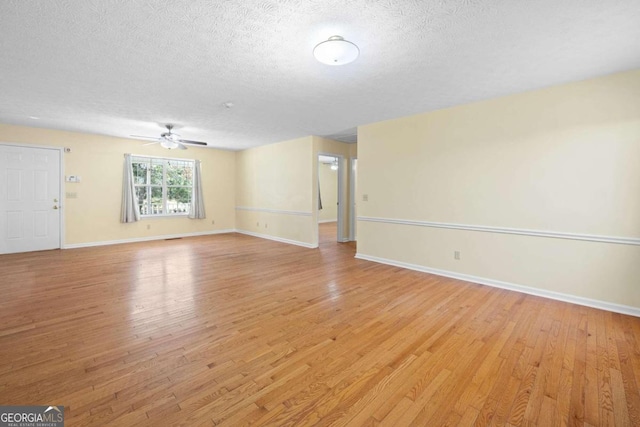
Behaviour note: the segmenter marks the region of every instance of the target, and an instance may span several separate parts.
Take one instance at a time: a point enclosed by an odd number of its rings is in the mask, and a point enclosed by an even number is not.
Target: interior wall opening
[[[318,154],[318,210],[317,214],[318,222],[318,240],[319,244],[333,242],[340,242],[344,241],[343,232],[344,214],[341,203],[343,197],[342,190],[342,183],[344,170],[343,163],[344,160],[342,156],[327,154]]]

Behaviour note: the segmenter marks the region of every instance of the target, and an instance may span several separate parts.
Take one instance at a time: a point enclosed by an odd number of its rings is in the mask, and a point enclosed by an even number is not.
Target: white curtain
[[[191,208],[189,214],[189,218],[194,219],[201,219],[205,218],[205,211],[201,178],[201,164],[200,160],[195,160],[194,168],[193,183],[193,192],[192,197]]]
[[[138,221],[140,218],[140,214],[133,179],[133,172],[132,167],[131,154],[125,154],[123,180],[123,191],[122,195],[121,218],[121,223],[132,223]]]

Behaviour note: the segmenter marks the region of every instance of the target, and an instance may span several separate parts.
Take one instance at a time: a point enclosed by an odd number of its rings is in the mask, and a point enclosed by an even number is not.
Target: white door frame
[[[350,223],[349,232],[349,241],[356,241],[356,204],[357,198],[355,193],[356,189],[356,184],[357,174],[356,167],[357,157],[351,157],[350,160],[350,170],[349,168],[350,176],[349,182],[350,186],[350,198],[349,225]]]
[[[64,168],[64,159],[65,147],[59,147],[42,145],[5,142],[0,141],[0,145],[7,146],[14,146],[22,148],[33,148],[54,150],[59,152],[59,183],[60,181],[59,190],[58,205],[60,210],[59,221],[59,249],[64,249],[64,241],[65,231],[64,222],[65,210],[63,193],[65,195]]]
[[[345,242],[349,240],[344,238],[344,214],[343,205],[345,201],[343,200],[344,194],[343,190],[344,174],[344,156],[339,154],[324,152],[318,152],[316,158],[318,166],[317,167],[318,172],[316,178],[319,183],[320,165],[319,157],[322,155],[337,158],[338,160],[338,186],[337,197],[338,201],[337,218],[337,233],[336,240],[339,242]],[[316,216],[318,222],[316,226],[317,229],[319,222],[319,209],[317,209]],[[318,198],[319,189],[316,193],[316,201]]]

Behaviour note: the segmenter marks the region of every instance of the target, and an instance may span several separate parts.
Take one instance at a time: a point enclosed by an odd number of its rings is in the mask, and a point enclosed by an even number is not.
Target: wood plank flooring
[[[323,229],[320,249],[312,250],[235,234],[112,246],[0,256],[0,405],[48,404],[65,405],[66,426],[272,425],[277,426],[466,426],[477,425],[526,426],[640,426],[640,319],[354,259],[354,244],[336,244],[331,223]]]

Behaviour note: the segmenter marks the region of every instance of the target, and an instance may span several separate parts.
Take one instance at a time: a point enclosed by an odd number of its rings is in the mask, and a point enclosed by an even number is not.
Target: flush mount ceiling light
[[[346,40],[340,36],[336,35],[331,37],[327,40],[316,45],[313,51],[314,56],[318,61],[328,65],[343,65],[354,61],[358,57],[360,52],[358,47],[353,43]]]

